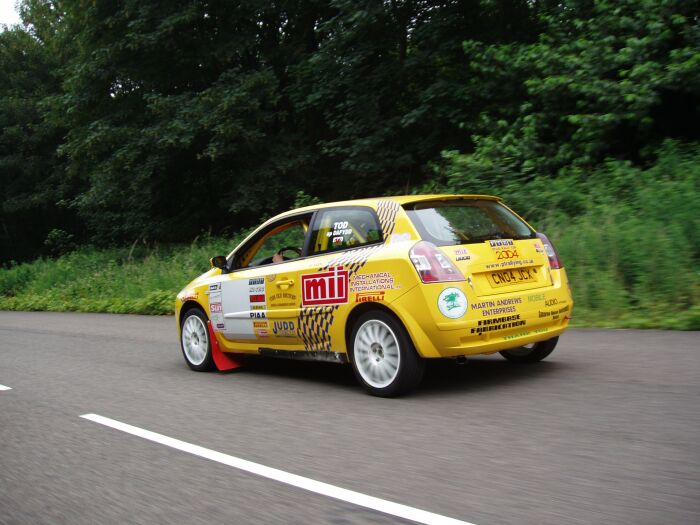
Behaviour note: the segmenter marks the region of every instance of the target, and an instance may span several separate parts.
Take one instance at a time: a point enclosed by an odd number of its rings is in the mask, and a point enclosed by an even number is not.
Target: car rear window
[[[382,241],[382,235],[376,215],[370,208],[360,207],[339,207],[319,210],[317,218],[314,222],[311,238],[311,253],[316,254],[364,246]]]
[[[457,201],[433,201],[413,204],[406,207],[406,212],[419,232],[422,238],[439,246],[476,243],[492,239],[524,239],[535,238],[535,233],[528,225],[509,210],[498,202],[489,200],[459,200]]]

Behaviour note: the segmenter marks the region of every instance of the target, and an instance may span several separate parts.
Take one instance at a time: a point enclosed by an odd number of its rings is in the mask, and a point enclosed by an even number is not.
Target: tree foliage
[[[0,32],[0,182],[3,194],[0,216],[0,262],[69,250],[73,243],[124,244],[139,239],[166,241],[190,240],[202,231],[232,232],[293,205],[298,198],[328,200],[411,191],[420,186],[500,193],[500,187],[542,177],[581,174],[610,158],[644,165],[666,137],[697,142],[700,93],[700,31],[698,3],[681,0],[360,0],[291,0],[234,2],[223,0],[23,0],[23,25]]]

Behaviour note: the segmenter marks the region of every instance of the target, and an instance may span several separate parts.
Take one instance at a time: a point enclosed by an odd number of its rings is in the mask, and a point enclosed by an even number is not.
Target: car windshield
[[[457,201],[432,201],[413,205],[406,211],[423,239],[440,246],[475,243],[493,239],[524,239],[535,238],[535,233],[527,224],[498,202],[490,200],[461,200]]]

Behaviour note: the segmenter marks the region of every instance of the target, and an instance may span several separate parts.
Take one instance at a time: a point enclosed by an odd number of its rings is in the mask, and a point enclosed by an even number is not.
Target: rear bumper
[[[390,305],[403,321],[420,355],[426,358],[437,358],[492,353],[559,336],[568,326],[573,306],[573,302],[564,269],[552,271],[553,285],[523,292],[476,297],[466,282],[454,283],[439,283],[417,286]],[[469,303],[466,313],[460,319],[448,319],[432,306],[435,302],[435,296],[446,288],[456,286],[463,291]]]

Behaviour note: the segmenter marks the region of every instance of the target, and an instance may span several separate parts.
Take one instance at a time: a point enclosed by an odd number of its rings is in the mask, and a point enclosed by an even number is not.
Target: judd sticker
[[[294,337],[296,334],[296,327],[294,321],[274,321],[272,329],[274,334],[278,337]]]
[[[301,276],[302,298],[302,306],[311,306],[341,304],[348,302],[348,274],[350,273],[341,266],[332,267],[327,271],[303,275]]]
[[[444,289],[440,294],[438,298],[438,307],[441,313],[446,317],[453,319],[461,318],[467,312],[468,302],[466,296],[460,289],[452,287]]]

